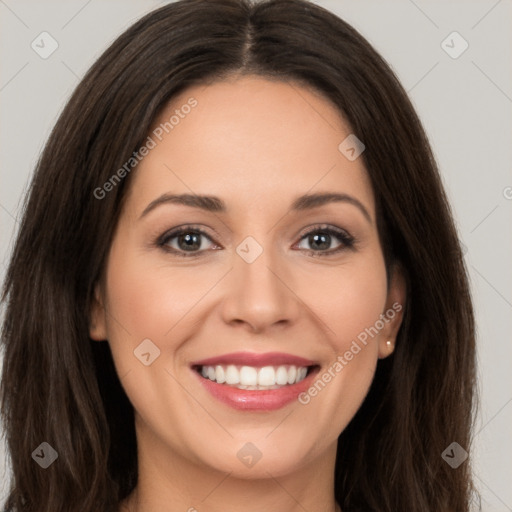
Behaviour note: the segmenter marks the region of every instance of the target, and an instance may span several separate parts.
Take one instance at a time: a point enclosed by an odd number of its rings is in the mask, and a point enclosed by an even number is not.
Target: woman
[[[56,511],[264,510],[269,511],[467,511],[473,484],[468,461],[448,465],[447,458],[469,450],[474,386],[474,322],[465,269],[452,217],[425,133],[404,91],[386,63],[354,29],[328,11],[306,1],[185,0],[152,11],[121,35],[91,68],[65,107],[37,166],[3,292],[7,306],[2,339],[4,350],[2,411],[14,477],[5,510]]]

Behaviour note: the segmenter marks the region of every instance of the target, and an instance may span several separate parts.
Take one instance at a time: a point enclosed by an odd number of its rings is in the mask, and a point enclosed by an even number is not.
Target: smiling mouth
[[[260,367],[241,365],[227,365],[220,364],[216,365],[196,365],[192,367],[202,378],[233,388],[248,390],[269,390],[278,389],[291,386],[300,382],[319,367],[318,365],[305,366],[289,365],[268,366]]]

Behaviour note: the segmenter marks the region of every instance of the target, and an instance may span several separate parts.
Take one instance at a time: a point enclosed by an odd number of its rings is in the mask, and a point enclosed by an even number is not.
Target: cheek
[[[109,338],[114,350],[121,347],[125,352],[128,341],[133,349],[146,338],[153,340],[162,350],[170,348],[175,338],[174,333],[181,331],[205,295],[219,280],[225,271],[221,269],[217,272],[205,267],[178,267],[170,268],[160,261],[156,264],[154,258],[134,251],[123,251],[121,243],[111,253],[109,267],[107,273],[108,307],[110,314],[107,320]]]
[[[378,345],[379,333],[375,328],[385,307],[387,295],[387,282],[383,260],[377,253],[371,260],[363,259],[357,265],[341,267],[336,272],[330,271],[317,273],[314,291],[309,293],[309,305],[321,318],[332,353],[331,360],[323,367],[312,385],[302,397],[301,402],[307,408],[313,408],[315,416],[319,422],[332,423],[332,431],[333,439],[345,427],[358,410],[373,380],[378,359]]]
[[[369,328],[373,327],[378,320],[385,307],[387,296],[387,282],[384,261],[377,253],[374,258],[365,258],[352,265],[342,266],[338,269],[323,269],[315,273],[314,285],[303,291],[301,296],[306,297],[308,304],[321,319],[333,349],[338,353],[348,350],[353,340],[364,340]]]

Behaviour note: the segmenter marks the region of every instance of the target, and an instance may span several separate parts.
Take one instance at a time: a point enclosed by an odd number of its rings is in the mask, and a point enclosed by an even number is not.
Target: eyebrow
[[[166,193],[153,200],[144,210],[138,219],[140,219],[159,206],[165,204],[177,204],[201,209],[209,212],[218,213],[227,213],[227,208],[226,203],[220,198],[213,196],[189,194],[168,194]],[[352,205],[358,208],[370,224],[372,224],[372,220],[368,211],[360,201],[351,195],[339,193],[316,193],[303,195],[295,199],[291,206],[291,211],[302,211],[311,209],[335,202],[344,202]]]

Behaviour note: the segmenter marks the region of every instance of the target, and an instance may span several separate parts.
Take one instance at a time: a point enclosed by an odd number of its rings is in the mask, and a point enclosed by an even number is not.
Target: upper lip
[[[257,353],[251,352],[234,352],[192,362],[191,366],[205,366],[226,365],[230,364],[235,365],[258,367],[286,365],[291,365],[303,367],[319,364],[314,361],[298,356],[290,354],[278,352]]]

